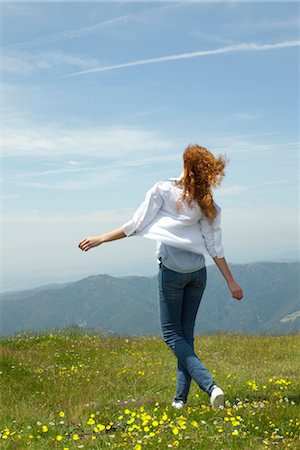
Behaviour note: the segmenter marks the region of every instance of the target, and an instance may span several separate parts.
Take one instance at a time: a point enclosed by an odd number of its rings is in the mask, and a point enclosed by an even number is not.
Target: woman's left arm
[[[122,228],[118,228],[118,229],[112,231],[98,236],[91,236],[87,237],[80,241],[78,247],[83,251],[87,251],[92,248],[100,245],[106,242],[112,241],[124,238],[126,237],[125,233],[124,233]]]
[[[126,237],[135,235],[152,221],[163,204],[163,199],[160,193],[159,186],[159,182],[147,191],[145,199],[135,212],[131,220],[127,222],[117,229],[99,236],[90,236],[81,240],[78,246],[81,250],[86,251],[103,243],[124,238]]]

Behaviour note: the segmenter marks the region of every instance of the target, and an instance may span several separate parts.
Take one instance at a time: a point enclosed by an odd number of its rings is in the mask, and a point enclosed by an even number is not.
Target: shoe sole
[[[224,406],[224,394],[221,394],[217,395],[213,402],[212,407],[213,409],[217,409]]]
[[[173,404],[172,403],[172,407],[176,409],[181,409],[185,407],[185,405],[176,406]]]

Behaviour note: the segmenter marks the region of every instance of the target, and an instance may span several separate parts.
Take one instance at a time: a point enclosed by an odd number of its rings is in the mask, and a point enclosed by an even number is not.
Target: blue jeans
[[[181,273],[170,270],[160,263],[158,278],[160,319],[163,336],[164,341],[172,350],[177,358],[177,371],[176,394],[173,400],[181,400],[186,403],[190,387],[191,381],[193,378],[200,388],[210,396],[212,389],[215,384],[211,374],[196,355],[194,351],[194,332],[195,320],[206,284],[207,270],[205,266],[196,272],[188,273]]]

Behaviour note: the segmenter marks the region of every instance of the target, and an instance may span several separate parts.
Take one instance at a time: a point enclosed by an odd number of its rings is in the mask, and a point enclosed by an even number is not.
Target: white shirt
[[[205,216],[197,202],[193,201],[190,207],[185,200],[182,204],[180,210],[177,212],[177,201],[181,196],[183,191],[181,187],[175,185],[173,180],[158,181],[152,188],[147,191],[145,199],[135,212],[131,220],[124,224],[122,228],[126,236],[130,236],[135,235],[155,240],[163,243],[169,245],[198,254],[208,253],[212,257],[224,257],[224,252],[222,244],[221,225],[221,208],[214,202],[218,214],[212,223]]]

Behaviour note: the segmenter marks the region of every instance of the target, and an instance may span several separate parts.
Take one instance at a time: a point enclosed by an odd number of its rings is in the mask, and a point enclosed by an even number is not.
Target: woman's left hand
[[[83,251],[87,251],[92,248],[97,246],[103,243],[102,237],[100,236],[89,236],[80,241],[78,247]]]

